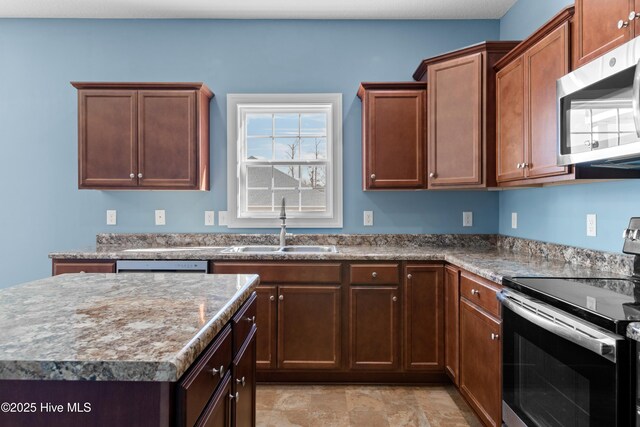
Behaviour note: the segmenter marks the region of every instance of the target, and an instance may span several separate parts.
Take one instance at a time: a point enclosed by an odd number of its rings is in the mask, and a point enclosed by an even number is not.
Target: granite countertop
[[[192,364],[254,290],[259,281],[258,275],[223,275],[156,273],[129,273],[125,274],[65,274],[28,283],[0,291],[0,379],[146,381],[177,381]]]
[[[441,261],[448,262],[497,283],[501,283],[503,276],[613,277],[622,277],[623,275],[610,272],[602,272],[605,268],[597,263],[588,266],[569,263],[562,259],[552,259],[493,246],[462,248],[455,246],[434,246],[417,247],[405,246],[337,246],[338,253],[227,253],[221,252],[227,247],[182,247],[130,249],[126,247],[114,246],[103,246],[82,251],[55,252],[50,254],[51,259],[168,259],[262,261],[266,260],[289,261],[327,260],[332,261],[365,260],[370,261]]]

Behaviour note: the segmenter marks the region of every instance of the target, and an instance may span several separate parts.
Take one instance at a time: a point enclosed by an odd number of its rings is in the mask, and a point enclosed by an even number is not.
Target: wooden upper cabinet
[[[577,68],[596,58],[631,39],[638,33],[638,22],[629,22],[629,15],[631,11],[639,12],[635,0],[575,0],[575,21],[573,55],[573,68]],[[619,20],[623,22],[622,28],[618,27]]]
[[[496,170],[497,180],[500,186],[517,186],[548,183],[574,178],[570,167],[557,167],[557,145],[558,131],[556,81],[570,71],[570,20],[573,15],[574,7],[568,7],[558,14],[499,61],[496,65],[497,117],[497,159]]]
[[[384,189],[417,189],[426,188],[425,172],[426,124],[426,85],[422,83],[410,82],[406,83],[362,83],[357,94],[362,101],[363,177],[363,190]]]
[[[496,169],[498,182],[524,178],[526,172],[522,166],[525,160],[524,99],[524,63],[523,58],[519,57],[497,73],[496,87],[497,93],[496,105],[497,111],[497,158]]]
[[[568,173],[568,167],[557,166],[557,143],[558,133],[556,81],[569,72],[569,23],[565,22],[536,44],[524,54],[524,58],[527,81],[525,82],[526,102],[525,106],[527,151],[527,158],[524,169],[527,177],[533,178]]]
[[[496,185],[495,174],[495,73],[492,66],[518,43],[506,42],[486,42],[428,59],[424,60],[413,75],[414,79],[428,82],[429,87],[428,118],[428,189],[479,188],[492,187]]]
[[[79,179],[79,189],[162,189],[209,190],[209,103],[213,94],[203,83],[90,83],[72,82],[78,90]]]

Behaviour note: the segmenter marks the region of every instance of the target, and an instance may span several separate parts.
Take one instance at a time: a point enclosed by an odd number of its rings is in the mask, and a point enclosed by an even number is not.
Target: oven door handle
[[[633,82],[632,95],[632,108],[636,131],[637,136],[640,137],[640,59],[636,66]]]
[[[504,290],[497,294],[497,297],[504,306],[519,316],[540,327],[548,331],[595,353],[615,363],[616,361],[616,354],[617,342],[625,339],[619,335],[606,334],[602,331],[595,331],[594,327],[579,321],[575,318],[569,318],[565,315],[560,315],[563,317],[562,324],[553,321],[529,309],[524,307],[510,298],[511,291],[508,292]],[[575,326],[580,326],[584,329],[591,330],[599,337],[592,336],[571,326],[571,323],[575,323]],[[532,306],[543,306],[537,301],[533,302],[526,298],[528,304]],[[544,305],[545,311],[550,312],[556,312],[552,310],[548,306]]]

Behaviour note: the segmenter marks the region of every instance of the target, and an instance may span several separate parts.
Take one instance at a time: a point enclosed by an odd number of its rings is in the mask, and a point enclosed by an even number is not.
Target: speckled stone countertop
[[[0,379],[59,380],[161,381],[177,381],[252,293],[259,281],[258,275],[220,275],[159,273],[130,273],[126,274],[65,274],[28,283],[0,291]]]

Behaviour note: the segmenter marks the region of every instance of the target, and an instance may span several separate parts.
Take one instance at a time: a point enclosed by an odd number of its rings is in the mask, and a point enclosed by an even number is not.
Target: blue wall
[[[361,191],[361,105],[355,94],[360,81],[407,81],[422,58],[487,39],[499,38],[499,21],[247,21],[181,20],[0,20],[0,150],[0,242],[0,288],[51,274],[47,252],[90,247],[99,232],[217,232],[238,231],[203,225],[204,210],[226,210],[226,94],[234,92],[342,92],[344,101],[344,229],[332,232],[431,233],[467,232],[494,233],[498,231],[498,194],[493,192],[405,192],[365,193]],[[212,186],[211,192],[128,192],[78,191],[77,186],[76,90],[68,83],[72,81],[205,81],[216,94],[211,106]],[[362,210],[375,210],[375,227],[362,228]],[[105,209],[118,209],[118,226],[105,226]],[[161,228],[153,225],[155,209],[166,209],[167,225]],[[474,228],[461,228],[462,210],[474,211]]]
[[[636,196],[640,191],[640,181],[620,181],[614,182],[567,185],[543,188],[519,190],[510,190],[501,192],[499,200],[499,230],[500,234],[543,240],[558,243],[609,251],[620,252],[623,244],[621,236],[622,230],[627,227],[630,216],[640,216],[640,200]],[[501,39],[523,39],[564,7],[572,3],[566,0],[519,0],[500,21]],[[587,213],[595,213],[597,217],[597,237],[586,237],[586,217]],[[518,212],[518,229],[511,229],[511,212]]]

